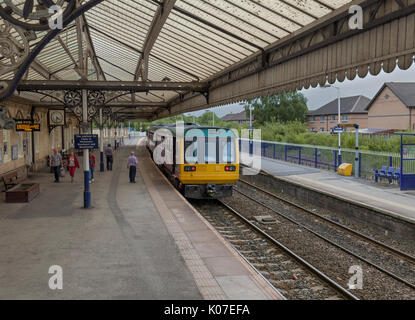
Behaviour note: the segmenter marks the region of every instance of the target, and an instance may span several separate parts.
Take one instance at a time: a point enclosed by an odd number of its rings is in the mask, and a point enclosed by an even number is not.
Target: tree
[[[294,121],[305,122],[308,111],[307,101],[303,94],[296,92],[291,92],[289,93],[283,93],[271,96],[263,97],[259,99],[255,99],[248,101],[246,108],[247,112],[249,112],[249,108],[253,106],[253,114],[255,121],[259,124],[264,124],[267,122],[280,122],[284,123]]]
[[[206,111],[202,116],[197,119],[197,123],[200,125],[205,126],[212,126],[213,122],[213,116],[215,119],[215,126],[219,126],[222,124],[222,120],[214,113],[211,112],[213,111]]]

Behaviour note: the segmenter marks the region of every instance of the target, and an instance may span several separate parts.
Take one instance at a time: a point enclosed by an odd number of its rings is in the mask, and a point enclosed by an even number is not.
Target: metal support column
[[[83,153],[84,178],[84,208],[87,209],[91,207],[91,201],[90,182],[90,178],[89,155],[89,150],[84,148]],[[88,117],[87,94],[87,90],[82,90],[83,98],[83,133],[87,134],[88,132]]]
[[[105,171],[104,158],[104,138],[103,133],[104,135],[103,128],[103,111],[101,107],[99,111],[100,130],[100,172],[104,172]]]
[[[359,178],[359,124],[357,124],[355,125],[356,135],[356,146],[355,163],[355,178]]]

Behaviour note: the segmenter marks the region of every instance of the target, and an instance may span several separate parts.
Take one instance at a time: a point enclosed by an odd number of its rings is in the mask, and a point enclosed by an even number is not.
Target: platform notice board
[[[74,139],[75,149],[79,150],[90,149],[98,149],[98,135],[90,134],[81,134],[79,135],[75,135]]]

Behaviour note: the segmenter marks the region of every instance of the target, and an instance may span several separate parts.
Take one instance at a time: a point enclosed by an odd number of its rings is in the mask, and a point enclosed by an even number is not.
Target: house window
[[[348,114],[344,114],[343,116],[342,114],[342,121],[347,122],[349,119]]]
[[[335,115],[331,115],[330,118],[330,122],[333,122],[331,123],[335,122],[336,116]]]
[[[310,116],[309,119],[310,123],[314,123],[315,121],[315,116]]]
[[[325,116],[321,116],[320,119],[320,123],[324,123],[325,121]]]

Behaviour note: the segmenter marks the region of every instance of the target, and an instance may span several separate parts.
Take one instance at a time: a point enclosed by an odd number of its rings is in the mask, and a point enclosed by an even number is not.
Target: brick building
[[[368,128],[368,113],[367,108],[371,100],[364,96],[356,96],[352,97],[347,97],[341,98],[341,123],[359,123],[361,129]],[[330,132],[338,123],[338,99],[336,99],[316,110],[310,111],[307,117],[307,126],[310,131],[317,132]]]
[[[369,128],[376,129],[403,130],[412,129],[410,130],[415,130],[415,83],[397,83],[391,82],[389,83],[385,83],[367,107]]]

